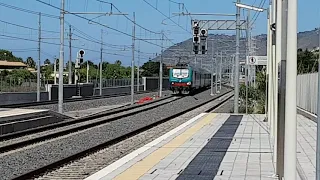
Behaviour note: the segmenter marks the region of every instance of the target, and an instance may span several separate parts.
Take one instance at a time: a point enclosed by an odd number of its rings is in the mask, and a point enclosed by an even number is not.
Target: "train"
[[[174,94],[178,93],[181,94],[192,94],[197,90],[210,86],[211,80],[211,74],[212,73],[207,70],[197,66],[192,65],[185,63],[179,63],[169,69],[169,85],[170,89]],[[215,79],[215,75],[213,75],[214,77],[214,81]]]

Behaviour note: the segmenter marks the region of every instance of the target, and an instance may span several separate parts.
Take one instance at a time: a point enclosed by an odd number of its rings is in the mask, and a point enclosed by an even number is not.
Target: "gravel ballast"
[[[89,129],[85,132],[77,133],[45,143],[40,146],[35,146],[31,148],[6,155],[5,153],[0,155],[0,167],[1,165],[0,173],[3,179],[11,179],[30,171],[44,166],[50,163],[56,162],[58,160],[68,157],[73,154],[81,152],[88,148],[96,146],[145,126],[153,123],[187,109],[213,98],[209,95],[209,91],[205,91],[192,97],[187,97],[154,109],[128,117]]]
[[[65,102],[63,108],[64,108],[64,112],[74,111],[81,110],[85,110],[91,108],[95,108],[103,106],[113,105],[127,103],[131,101],[131,95],[125,95],[127,96],[111,97],[104,98],[98,99],[87,100],[72,102]],[[58,104],[51,104],[49,105],[34,106],[26,107],[29,109],[47,109],[58,112]],[[143,97],[150,96],[154,96],[158,95],[158,92],[150,92],[152,93],[135,94],[134,97],[134,101],[138,100]],[[163,95],[168,95],[172,93],[169,91],[163,91]]]

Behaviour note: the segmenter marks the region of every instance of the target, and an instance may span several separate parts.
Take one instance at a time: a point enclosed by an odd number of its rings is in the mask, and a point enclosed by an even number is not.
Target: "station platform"
[[[274,179],[274,172],[272,148],[267,127],[267,123],[263,122],[264,115],[235,115],[215,113],[203,113],[193,118],[162,136],[120,159],[92,175],[86,178],[86,180],[108,180],[112,179],[121,180],[133,180],[137,179],[144,180],[168,180],[172,179],[191,180],[213,180],[263,180]]]
[[[11,121],[16,119],[27,118],[40,113],[46,112],[49,110],[36,109],[32,109],[14,108],[0,108],[0,123]]]
[[[111,110],[127,106],[128,106],[132,103],[121,103],[123,104],[111,105],[106,106],[102,106],[95,108],[91,108],[83,110],[71,111],[65,112],[64,114],[70,117],[75,118],[80,118],[86,116],[87,116],[98,113],[105,111]]]

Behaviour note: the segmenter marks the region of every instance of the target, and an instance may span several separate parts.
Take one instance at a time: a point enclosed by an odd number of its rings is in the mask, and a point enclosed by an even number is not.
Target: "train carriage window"
[[[173,69],[172,73],[173,71],[173,77],[178,78],[185,78],[189,77],[189,69]]]

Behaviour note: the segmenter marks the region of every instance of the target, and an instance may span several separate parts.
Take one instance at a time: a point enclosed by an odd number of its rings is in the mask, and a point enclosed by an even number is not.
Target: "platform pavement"
[[[266,127],[267,123],[263,122],[264,115],[252,115],[230,116],[230,114],[222,114],[210,113],[208,114],[202,114],[192,119],[150,143],[129,154],[87,178],[87,180],[124,179],[128,180],[135,179],[152,179],[156,180],[173,179],[190,179],[194,180],[198,179],[233,180],[264,180],[273,179],[274,169],[272,158],[272,149],[268,132]]]

